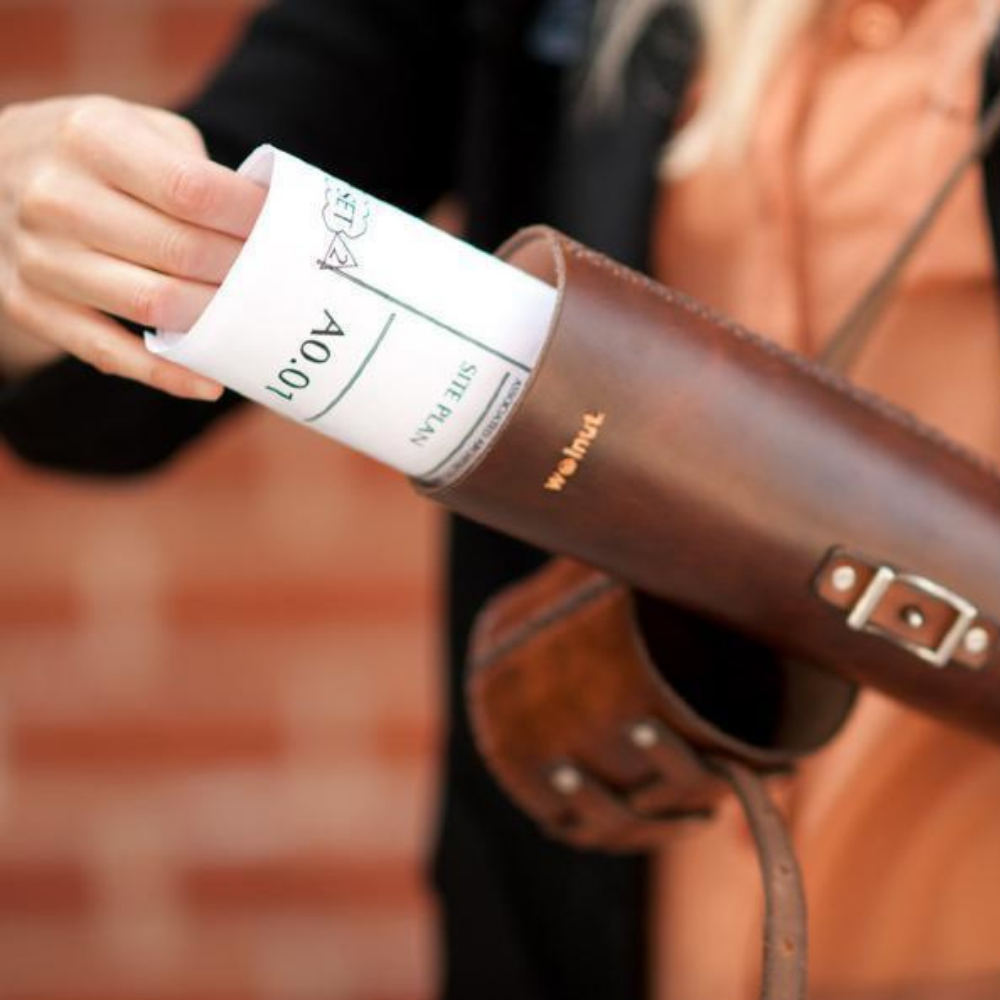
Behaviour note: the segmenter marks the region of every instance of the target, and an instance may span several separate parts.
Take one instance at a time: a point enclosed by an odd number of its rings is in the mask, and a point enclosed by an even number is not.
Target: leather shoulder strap
[[[819,358],[827,367],[839,372],[849,372],[867,343],[906,265],[938,217],[970,166],[988,153],[1000,134],[1000,93],[989,102],[972,142],[955,162],[918,217],[899,243],[883,267],[838,325]]]

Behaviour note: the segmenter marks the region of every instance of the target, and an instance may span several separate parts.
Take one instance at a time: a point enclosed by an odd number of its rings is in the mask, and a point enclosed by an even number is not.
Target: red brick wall
[[[417,1000],[434,992],[434,936],[420,867],[433,820],[433,758],[436,740],[436,514],[411,496],[403,481],[325,440],[259,411],[247,412],[199,444],[163,474],[128,486],[71,481],[22,468],[0,448],[0,1000]],[[108,90],[152,103],[175,99],[192,86],[229,40],[249,5],[231,0],[0,0],[0,102],[64,91]]]

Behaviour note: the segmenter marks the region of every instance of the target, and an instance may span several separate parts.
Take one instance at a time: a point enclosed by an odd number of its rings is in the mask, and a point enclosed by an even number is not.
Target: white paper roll
[[[555,289],[389,205],[370,197],[275,147],[262,146],[247,159],[240,172],[269,189],[262,213],[232,270],[202,316],[187,334],[159,330],[146,336],[148,349],[216,380],[247,397],[420,480],[444,483],[462,471],[496,432],[523,387],[545,339],[556,298]]]

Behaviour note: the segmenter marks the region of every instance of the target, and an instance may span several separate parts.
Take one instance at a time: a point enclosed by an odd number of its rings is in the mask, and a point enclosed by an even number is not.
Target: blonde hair
[[[776,66],[796,37],[818,13],[826,0],[602,0],[598,12],[597,29],[603,37],[591,73],[588,90],[596,102],[607,105],[615,100],[622,67],[651,16],[668,5],[685,4],[692,9],[699,23],[702,41],[702,88],[696,110],[668,145],[663,158],[663,173],[673,179],[689,175],[709,161],[732,161],[738,159],[748,144],[758,104]],[[976,31],[993,30],[997,20],[997,0],[979,0],[981,19]]]

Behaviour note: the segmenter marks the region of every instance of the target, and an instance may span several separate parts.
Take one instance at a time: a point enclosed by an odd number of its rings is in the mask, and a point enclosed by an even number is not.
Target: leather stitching
[[[942,432],[925,423],[908,411],[856,385],[840,375],[747,329],[680,293],[666,287],[647,276],[626,267],[597,252],[566,239],[564,245],[573,257],[595,266],[654,295],[659,298],[721,328],[735,338],[783,362],[800,373],[920,437],[927,442],[989,477],[996,486],[1000,486],[1000,469],[987,459],[958,443]]]
[[[563,619],[568,617],[623,585],[613,578],[603,577],[596,581],[589,581],[554,607],[531,619],[525,624],[497,642],[482,658],[477,658],[474,662],[474,670],[486,670],[499,659],[521,646],[528,643],[539,634]],[[501,675],[509,670],[506,666],[493,671],[493,676]]]

